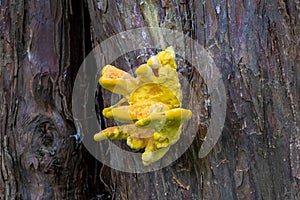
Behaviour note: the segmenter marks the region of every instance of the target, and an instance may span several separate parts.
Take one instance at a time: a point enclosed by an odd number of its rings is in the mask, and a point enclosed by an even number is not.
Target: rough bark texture
[[[87,51],[85,38],[90,38],[85,29],[89,30],[89,19],[85,11],[86,5],[80,1],[69,1],[0,1],[0,19],[1,41],[0,48],[1,56],[0,61],[1,65],[0,72],[0,96],[1,100],[0,113],[0,137],[1,141],[0,156],[1,169],[0,184],[0,199],[81,199],[96,191],[92,184],[88,188],[88,181],[92,183],[93,179],[89,179],[88,165],[84,164],[89,161],[89,157],[80,145],[76,145],[75,140],[69,136],[76,133],[70,107],[72,88],[76,73]],[[92,161],[90,167],[96,162]]]
[[[145,0],[141,1],[109,0],[88,0],[86,4],[81,1],[19,1],[0,1],[0,57],[0,146],[1,175],[0,180],[0,199],[90,199],[98,194],[97,199],[108,199],[107,193],[115,199],[300,199],[299,187],[300,171],[299,149],[300,145],[300,70],[299,66],[300,4],[298,0],[289,1],[245,0]],[[181,158],[170,166],[155,172],[144,174],[131,174],[119,172],[99,164],[89,156],[82,145],[78,145],[70,135],[76,133],[70,106],[73,82],[79,66],[91,46],[87,8],[91,19],[92,41],[94,46],[118,32],[145,26],[159,26],[181,31],[195,39],[214,55],[214,61],[222,73],[227,95],[227,116],[222,135],[212,152],[205,158],[199,159],[198,154],[206,125],[200,126],[198,136],[189,149]],[[199,88],[199,102],[203,102],[205,97],[198,86],[205,87],[200,77],[191,70],[186,75],[192,80],[192,85]],[[121,59],[117,65],[128,71],[131,67],[128,59]],[[102,121],[102,127],[111,124]],[[104,96],[104,105],[108,99]],[[195,113],[199,114],[204,111],[200,110]]]
[[[201,144],[199,139],[201,134],[186,153],[176,162],[171,166],[155,172],[146,174],[128,174],[116,171],[110,169],[110,175],[102,173],[103,179],[110,186],[109,190],[116,199],[295,199],[299,198],[299,116],[299,64],[299,55],[299,1],[243,1],[239,0],[217,1],[156,1],[152,0],[138,1],[122,1],[89,1],[89,5],[95,45],[114,34],[131,29],[146,26],[159,26],[181,31],[195,39],[213,53],[215,62],[222,73],[227,92],[227,114],[226,121],[222,136],[212,152],[204,159],[198,159],[197,153]],[[194,85],[201,86],[201,80],[190,74]],[[118,66],[130,70],[130,63],[124,62]]]

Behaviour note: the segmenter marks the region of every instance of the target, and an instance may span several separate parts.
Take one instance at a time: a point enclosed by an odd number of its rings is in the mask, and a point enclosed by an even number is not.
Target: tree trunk
[[[89,19],[86,5],[80,1],[69,1],[0,1],[1,9],[0,13],[1,45],[0,73],[1,81],[0,96],[1,100],[0,113],[1,127],[0,136],[1,140],[0,157],[1,167],[0,190],[0,199],[84,199],[97,192],[93,185],[97,186],[93,178],[95,160],[70,136],[76,133],[70,106],[72,91],[72,86],[75,79],[76,73],[91,45],[89,33]],[[86,165],[89,161],[90,166]]]
[[[1,172],[0,183],[0,199],[89,199],[93,197],[100,199],[280,199],[299,199],[300,163],[299,159],[300,137],[300,70],[298,66],[300,50],[299,45],[299,17],[300,5],[299,1],[241,1],[237,0],[217,1],[146,0],[140,1],[128,1],[88,0],[87,2],[62,0],[45,2],[41,1],[0,1],[1,56],[0,81],[0,129],[1,146],[0,151]],[[195,40],[209,52],[222,76],[222,81],[226,87],[227,106],[225,122],[221,137],[210,153],[205,158],[199,158],[199,151],[210,123],[209,107],[216,108],[215,104],[208,105],[207,80],[201,77],[190,63],[184,63],[187,67],[180,66],[182,75],[188,79],[196,94],[193,100],[199,102],[197,109],[193,110],[193,115],[205,117],[196,131],[197,135],[189,149],[176,161],[163,169],[146,173],[125,173],[100,164],[86,151],[84,146],[71,135],[76,133],[71,107],[73,85],[78,70],[83,60],[92,47],[121,32],[146,26],[161,27],[181,32]],[[120,58],[114,64],[129,72],[138,63],[135,58],[145,52],[140,50]],[[103,101],[99,102],[100,109],[110,105],[110,100],[105,91],[100,88],[99,93]],[[100,115],[102,129],[113,124],[106,120]],[[149,31],[147,38],[154,41],[159,40]],[[142,38],[135,38],[140,42],[149,42]],[[186,51],[192,48],[186,43]],[[148,53],[155,53],[155,49],[150,49]]]
[[[221,71],[227,94],[227,107],[226,118],[221,138],[207,157],[199,159],[198,154],[201,143],[201,138],[206,129],[205,125],[199,127],[198,136],[185,154],[173,164],[160,170],[144,174],[129,174],[114,170],[104,170],[105,174],[101,174],[113,196],[117,199],[295,199],[299,198],[299,125],[300,121],[299,104],[299,68],[297,62],[299,51],[299,19],[299,2],[293,1],[188,1],[146,1],[88,1],[93,30],[94,44],[98,44],[115,34],[125,31],[146,26],[163,27],[182,32],[196,40],[213,55],[217,68]],[[199,78],[196,73],[191,70],[187,73],[195,87],[201,88],[203,79]],[[117,65],[128,72],[133,64],[126,61],[135,59],[130,57],[117,63]],[[198,92],[199,105],[206,96]],[[204,113],[200,109],[193,111],[196,116]],[[217,105],[211,104],[212,110]],[[135,38],[139,41],[144,39]],[[103,96],[104,100],[109,97]]]

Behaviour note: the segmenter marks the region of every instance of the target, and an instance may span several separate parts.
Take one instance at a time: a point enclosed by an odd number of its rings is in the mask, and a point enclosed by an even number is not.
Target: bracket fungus
[[[124,125],[110,127],[94,135],[94,141],[100,141],[105,139],[116,140],[126,140],[129,147],[138,150],[144,149],[142,156],[143,165],[148,165],[162,158],[167,152],[171,146],[179,140],[181,132],[181,127],[183,123],[191,118],[192,112],[187,109],[181,108],[182,94],[181,87],[176,69],[175,54],[173,47],[168,48],[149,58],[146,64],[143,64],[135,70],[136,78],[125,72],[111,65],[106,65],[102,71],[102,75],[99,80],[100,85],[104,88],[116,94],[121,94],[123,97],[119,102],[103,110],[103,115],[107,118],[113,118],[119,122],[128,123]]]

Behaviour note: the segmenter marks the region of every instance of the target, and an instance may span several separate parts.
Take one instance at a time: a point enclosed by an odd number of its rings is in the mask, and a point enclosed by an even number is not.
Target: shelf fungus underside
[[[181,107],[182,95],[181,87],[176,69],[175,54],[173,47],[169,47],[165,50],[160,52],[156,55],[149,58],[147,63],[143,64],[136,69],[136,79],[128,73],[117,68],[111,65],[106,65],[102,71],[102,75],[99,80],[100,85],[104,88],[114,93],[124,96],[119,102],[103,110],[103,115],[107,118],[112,118],[117,121],[125,123],[124,125],[110,127],[94,135],[94,141],[100,141],[105,139],[116,140],[126,140],[128,146],[133,149],[138,150],[144,149],[142,156],[143,165],[148,165],[162,158],[168,151],[171,146],[179,140],[183,123],[191,118],[192,112]]]

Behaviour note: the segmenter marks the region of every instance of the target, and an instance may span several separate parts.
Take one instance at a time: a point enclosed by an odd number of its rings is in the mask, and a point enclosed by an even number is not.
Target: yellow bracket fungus
[[[168,48],[149,58],[146,64],[143,64],[137,68],[135,72],[137,76],[136,78],[125,72],[111,65],[106,65],[102,71],[102,75],[99,80],[100,85],[104,88],[112,92],[123,95],[123,98],[117,103],[103,110],[103,115],[107,118],[113,118],[118,121],[128,123],[125,125],[110,127],[94,135],[94,141],[100,141],[105,139],[118,140],[126,140],[129,147],[139,150],[144,149],[142,156],[143,165],[148,165],[162,158],[167,152],[171,146],[179,140],[181,132],[181,127],[183,123],[191,118],[192,112],[189,110],[181,108],[182,94],[181,87],[176,69],[175,54],[172,46]]]

